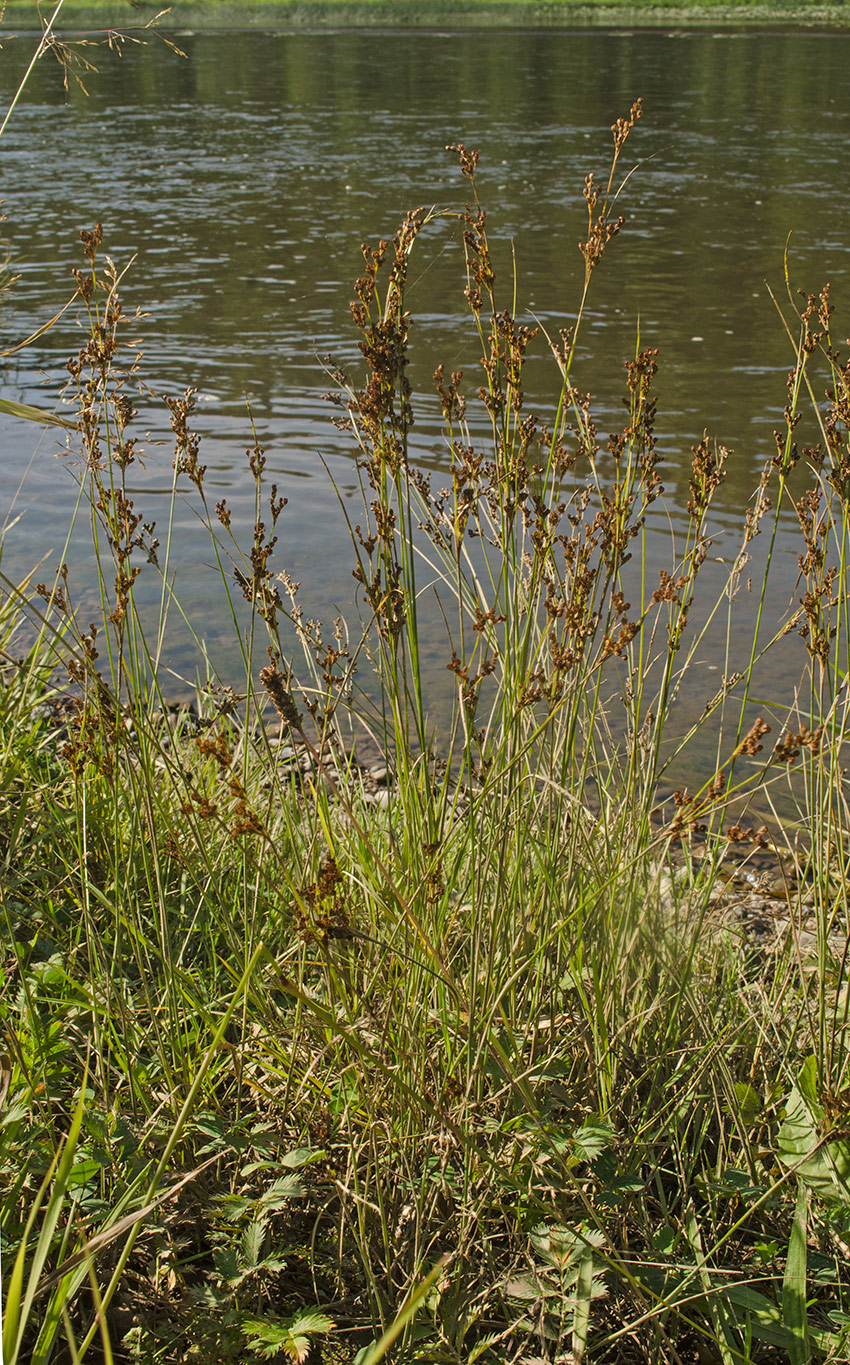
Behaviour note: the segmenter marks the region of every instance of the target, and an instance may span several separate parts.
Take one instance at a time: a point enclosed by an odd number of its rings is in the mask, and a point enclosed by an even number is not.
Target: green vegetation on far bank
[[[213,29],[246,27],[291,28],[412,26],[417,27],[527,27],[614,26],[645,27],[710,26],[782,26],[835,27],[850,24],[850,7],[845,0],[776,0],[652,0],[456,0],[311,0],[177,0],[167,9],[147,0],[65,0],[62,15],[63,27],[139,27],[164,10],[157,22],[159,27]],[[5,7],[6,29],[33,29],[37,10],[34,0],[9,0]],[[41,12],[46,17],[54,7],[42,3]]]

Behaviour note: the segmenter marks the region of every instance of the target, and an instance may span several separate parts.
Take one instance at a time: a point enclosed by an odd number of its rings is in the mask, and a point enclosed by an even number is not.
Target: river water
[[[245,400],[268,453],[268,473],[291,500],[280,526],[279,562],[300,579],[306,608],[325,619],[352,605],[351,555],[332,481],[355,520],[359,497],[351,439],[333,425],[323,356],[356,370],[359,357],[348,305],[361,267],[360,243],[391,235],[408,206],[461,206],[466,195],[449,142],[480,149],[480,188],[497,253],[504,304],[511,305],[511,243],[516,255],[518,314],[555,332],[574,318],[584,264],[576,244],[584,234],[583,177],[608,175],[612,122],[641,95],[646,113],[628,143],[621,170],[634,170],[618,201],[628,221],[596,276],[574,378],[595,396],[600,432],[622,426],[623,363],[640,343],[659,347],[659,436],[673,519],[685,498],[691,445],[706,429],[734,451],[712,524],[719,553],[774,445],[792,353],[767,287],[783,298],[786,240],[793,285],[813,292],[831,280],[840,338],[850,330],[850,33],[551,31],[246,33],[176,35],[182,54],[154,37],[122,49],[79,48],[99,69],[83,76],[87,95],[49,54],[37,66],[0,146],[6,236],[20,279],[1,311],[6,346],[29,334],[71,295],[81,228],[102,221],[106,248],[121,268],[134,258],[121,291],[126,308],[141,307],[142,374],[153,390],[173,394],[194,385],[211,499],[226,496],[240,525],[249,525],[253,505],[244,454],[252,438]],[[4,570],[20,575],[42,557],[55,568],[76,489],[70,471],[55,459],[56,435],[4,418],[0,424],[0,523],[20,518],[6,535]],[[412,379],[428,393],[433,367],[477,369],[476,341],[465,311],[463,256],[457,225],[444,220],[422,237],[412,269]],[[227,638],[211,583],[209,546],[189,500],[177,509],[177,562],[185,607],[227,673]],[[68,319],[4,364],[1,390],[8,398],[55,407],[79,333]],[[139,420],[151,432],[146,467],[133,476],[140,507],[160,520],[171,475],[167,416],[151,399]],[[550,417],[559,378],[540,338],[526,374],[527,407]],[[780,574],[769,604],[777,618],[794,598],[798,549],[788,516],[779,541]],[[35,41],[26,35],[4,40],[0,94],[8,104]],[[421,402],[417,441],[422,461],[438,469],[442,456],[437,408],[432,398]],[[779,672],[800,670],[800,641]],[[180,663],[191,678],[191,652]]]

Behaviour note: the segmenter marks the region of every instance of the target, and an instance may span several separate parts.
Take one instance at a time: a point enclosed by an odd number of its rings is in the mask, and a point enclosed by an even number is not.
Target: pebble
[[[271,748],[274,753],[276,761],[281,762],[289,762],[296,758],[296,750],[290,745],[278,740],[274,740],[269,742]]]

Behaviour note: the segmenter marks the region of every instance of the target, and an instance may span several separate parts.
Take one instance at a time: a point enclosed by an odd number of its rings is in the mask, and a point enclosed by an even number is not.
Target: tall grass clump
[[[174,440],[173,494],[164,526],[147,520],[127,482],[138,456],[138,352],[126,348],[120,276],[89,231],[77,283],[88,339],[67,366],[77,405],[78,517],[91,520],[99,608],[82,611],[68,563],[45,581],[1,579],[0,877],[5,954],[1,1203],[4,1360],[296,1360],[497,1363],[843,1360],[847,1353],[850,1198],[845,777],[847,624],[843,589],[850,487],[850,362],[833,340],[828,290],[785,310],[791,361],[776,448],[747,507],[720,589],[709,556],[711,515],[729,453],[706,438],[693,446],[686,507],[676,512],[666,568],[649,571],[650,522],[665,504],[656,438],[656,351],[638,348],[625,365],[623,429],[601,442],[591,399],[573,379],[589,288],[623,220],[616,216],[619,159],[641,109],[616,122],[610,176],[585,181],[584,287],[574,325],[548,342],[555,387],[543,417],[523,403],[523,366],[540,336],[503,302],[476,180],[477,153],[456,147],[470,203],[452,215],[465,248],[465,294],[480,349],[481,375],[433,372],[444,429],[444,473],[429,476],[414,461],[413,423],[424,402],[409,383],[408,266],[436,211],[409,213],[393,239],[365,249],[352,312],[364,365],[359,378],[335,371],[337,420],[350,435],[364,496],[351,536],[357,611],[328,627],[309,618],[275,547],[289,513],[252,435],[245,469],[255,491],[253,536],[242,546],[227,501],[209,504],[191,393],[167,399]],[[176,698],[167,681],[171,621],[180,619],[174,509],[185,494],[208,527],[221,607],[233,619],[233,671],[218,677],[198,638],[199,690]],[[785,510],[800,522],[800,591],[783,621],[771,620],[766,587]],[[773,650],[801,634],[801,681],[792,698],[759,699]],[[702,649],[726,638],[721,686],[694,708]],[[422,640],[427,614],[443,621],[446,709]],[[801,420],[820,429],[803,449]]]

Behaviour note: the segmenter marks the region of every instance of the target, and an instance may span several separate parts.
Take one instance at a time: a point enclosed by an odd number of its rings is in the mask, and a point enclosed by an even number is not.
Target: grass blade
[[[808,1365],[811,1359],[806,1303],[807,1259],[807,1227],[808,1193],[804,1180],[799,1179],[796,1205],[792,1226],[782,1290],[783,1321],[787,1334],[787,1345],[790,1365]]]

